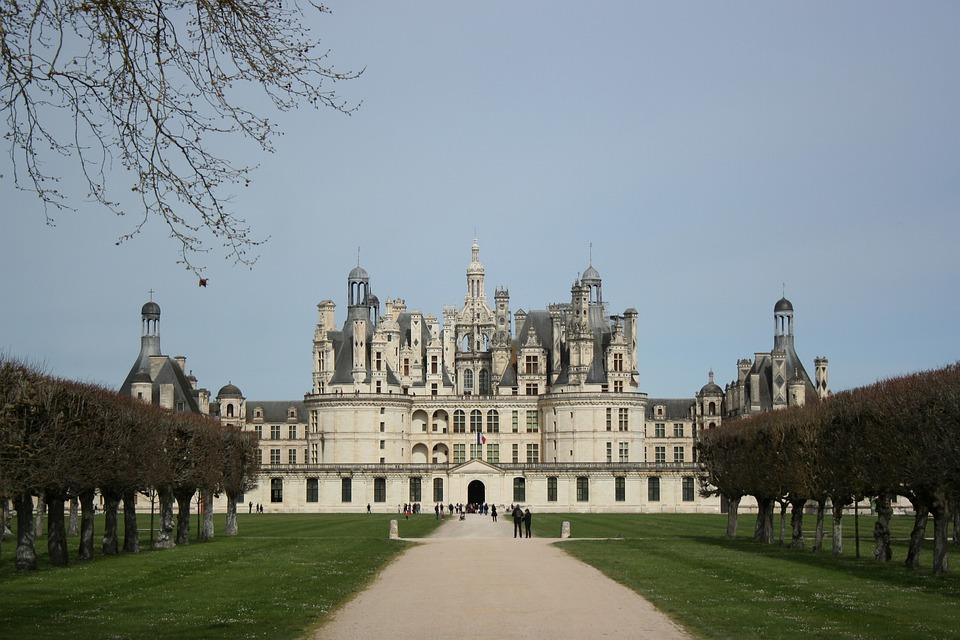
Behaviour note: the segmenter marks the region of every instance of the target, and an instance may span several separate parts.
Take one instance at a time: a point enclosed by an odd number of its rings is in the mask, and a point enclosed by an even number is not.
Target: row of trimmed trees
[[[721,495],[729,503],[727,536],[735,535],[739,502],[743,496],[754,496],[758,506],[754,540],[773,543],[775,508],[780,505],[780,542],[783,538],[785,514],[790,508],[791,547],[804,548],[803,518],[806,505],[816,505],[816,523],[812,549],[820,551],[824,536],[825,512],[829,504],[832,514],[834,555],[842,553],[842,520],[844,507],[864,498],[872,498],[877,514],[874,556],[883,562],[892,559],[890,540],[891,501],[898,495],[909,499],[915,511],[915,520],[905,564],[916,569],[929,518],[934,522],[933,570],[939,574],[947,571],[948,530],[952,513],[955,543],[960,516],[960,362],[941,369],[899,377],[838,394],[820,403],[750,416],[704,434],[699,445],[702,491]]]
[[[97,386],[47,376],[17,362],[0,360],[0,499],[6,512],[7,499],[12,500],[17,519],[16,567],[22,570],[36,569],[35,537],[43,531],[34,520],[34,496],[47,516],[47,544],[51,564],[66,565],[69,559],[64,511],[69,500],[72,521],[79,510],[79,560],[93,559],[95,498],[98,491],[102,497],[104,514],[102,554],[119,553],[118,522],[121,502],[124,522],[123,551],[136,553],[139,549],[136,497],[141,494],[159,498],[159,525],[154,548],[166,548],[189,542],[190,500],[199,490],[203,506],[202,540],[213,537],[213,495],[225,492],[228,507],[226,535],[236,535],[236,501],[243,492],[253,488],[260,465],[254,436],[197,414],[173,412],[148,405]],[[178,520],[174,526],[173,501],[178,504]]]

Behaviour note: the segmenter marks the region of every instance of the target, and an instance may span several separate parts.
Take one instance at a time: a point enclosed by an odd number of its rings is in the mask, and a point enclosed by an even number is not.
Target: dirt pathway
[[[342,608],[314,636],[314,640],[386,639],[393,640],[422,640],[426,638],[528,638],[575,639],[616,638],[686,639],[690,636],[639,595],[558,549],[554,539],[512,539],[512,522],[492,523],[488,517],[468,515],[465,521],[452,520],[443,524],[432,537],[423,539],[388,566],[369,587]]]

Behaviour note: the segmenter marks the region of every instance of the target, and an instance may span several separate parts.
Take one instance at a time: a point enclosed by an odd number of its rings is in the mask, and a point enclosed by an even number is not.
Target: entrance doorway
[[[481,480],[473,480],[468,485],[467,504],[477,503],[481,504],[485,502],[485,486]]]

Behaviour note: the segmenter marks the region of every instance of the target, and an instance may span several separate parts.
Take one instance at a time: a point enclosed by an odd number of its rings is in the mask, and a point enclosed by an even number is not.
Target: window
[[[263,464],[263,449],[258,449],[258,462],[259,464]]]
[[[537,410],[527,410],[526,415],[526,429],[527,433],[535,432],[539,432],[539,422],[538,417],[539,415]]]
[[[474,443],[470,443],[470,459],[482,459],[482,445]]]
[[[489,372],[485,369],[481,369],[478,376],[479,380],[479,394],[487,394],[490,392],[489,377]]]
[[[617,372],[623,372],[623,354],[619,353],[615,353],[613,356],[613,370]]]
[[[438,356],[432,354],[431,359],[431,374],[438,374]]]
[[[262,439],[262,425],[256,425],[255,427],[255,431],[257,439]]]
[[[535,463],[539,461],[539,445],[535,443],[528,443],[526,446],[526,463]]]
[[[585,502],[589,501],[589,481],[587,476],[581,476],[576,478],[577,496],[577,502]]]
[[[556,476],[551,476],[547,478],[547,500],[550,502],[557,502],[557,488],[558,480]]]
[[[665,452],[666,448],[665,446],[655,446],[655,464],[660,465],[665,464],[666,460],[666,456]]]
[[[454,413],[454,433],[465,433],[466,419],[466,413],[462,410],[456,410]]]
[[[675,446],[673,449],[673,463],[680,463],[684,462],[684,447],[680,446]]]
[[[382,477],[374,478],[374,502],[386,502],[386,479]]]
[[[682,477],[682,501],[694,501],[694,477]]]
[[[233,404],[231,403],[227,405],[227,417],[233,417],[234,415],[234,411]]]
[[[618,431],[628,431],[629,425],[629,408],[620,408],[618,411]]]
[[[611,464],[612,460],[612,442],[607,442],[606,445],[606,462]]]
[[[477,433],[482,432],[482,414],[480,410],[475,409],[470,412],[470,433]]]
[[[524,373],[527,375],[535,375],[539,373],[538,356],[534,355],[525,355],[525,362]]]
[[[663,414],[663,408],[662,406],[658,406],[656,409],[656,415],[658,416],[662,416]]]
[[[280,464],[281,449],[270,449],[270,464],[273,465]]]
[[[341,478],[341,502],[348,503],[352,501],[352,479],[347,477]]]
[[[658,502],[660,499],[660,477],[650,477],[648,480],[648,502]]]
[[[525,386],[525,394],[528,396],[537,396],[539,392],[539,388],[538,384],[534,383],[527,383]]]
[[[410,376],[410,362],[409,358],[404,358],[403,363],[403,375],[406,376]]]
[[[409,477],[409,502],[421,502],[421,477]]]
[[[433,483],[433,502],[441,502],[444,500],[443,485],[443,478],[434,478]]]
[[[512,463],[519,463],[519,444],[512,444],[511,451],[511,455]]]
[[[513,410],[511,418],[512,432],[514,433],[518,433],[518,414],[519,414],[518,410]]]
[[[619,477],[619,476],[615,478],[615,499],[617,502],[621,502],[625,501],[625,477]]]
[[[385,440],[380,440],[379,443],[379,448],[382,450],[386,449],[385,448]]]
[[[623,381],[617,380],[615,381],[614,382],[614,392],[617,393],[622,393],[623,391]]]
[[[271,440],[280,440],[280,425],[272,425],[270,429],[271,429]]]
[[[625,463],[629,462],[629,442],[619,442],[619,463]]]
[[[491,463],[499,463],[499,444],[487,444],[487,461]]]
[[[311,443],[310,449],[311,453],[311,463],[316,464],[320,463],[319,462],[318,447],[318,443]]]
[[[673,436],[675,437],[682,438],[684,434],[683,423],[674,423],[673,428]]]
[[[521,477],[515,477],[513,480],[513,502],[523,502],[526,500],[525,495],[525,478]]]
[[[379,429],[381,433],[385,433],[385,422],[381,421],[379,424]],[[421,430],[425,432],[426,430],[426,423],[424,423]]]
[[[454,463],[457,464],[465,462],[465,457],[466,453],[465,444],[459,443],[454,445]]]
[[[282,478],[271,478],[271,503],[280,503],[283,499],[283,483]]]
[[[438,387],[437,383],[431,383],[431,395],[433,396],[437,396],[438,394]]]
[[[298,433],[297,425],[290,425],[288,428],[288,439],[297,439],[297,431]]]
[[[464,390],[469,391],[473,389],[474,377],[473,371],[470,369],[466,369],[464,372]]]
[[[487,413],[487,433],[499,433],[499,414],[497,410],[489,410]]]
[[[318,502],[319,498],[319,480],[316,478],[308,478],[306,486],[306,502]]]
[[[382,371],[382,351],[377,351],[375,355],[375,371]]]
[[[176,411],[179,412],[183,412],[185,407],[184,402],[180,401],[179,400],[176,404]]]
[[[297,453],[296,449],[288,449],[288,464],[294,465],[297,464]]]
[[[379,395],[382,391],[382,382],[378,379],[375,383],[375,393]]]
[[[612,430],[612,408],[607,407],[605,411],[605,424],[607,432]]]
[[[713,416],[717,415],[716,414],[716,403],[712,401],[711,401],[708,406],[708,415]]]
[[[655,437],[660,438],[665,437],[665,423],[655,423]]]

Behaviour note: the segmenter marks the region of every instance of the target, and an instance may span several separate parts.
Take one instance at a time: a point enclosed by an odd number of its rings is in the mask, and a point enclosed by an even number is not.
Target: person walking
[[[518,505],[513,509],[512,514],[514,525],[514,538],[523,537],[523,533],[521,527],[523,519],[524,514],[519,505]]]
[[[493,522],[497,522],[497,512],[496,505],[494,504],[492,505],[491,506],[491,512],[492,520]]]
[[[371,512],[371,507],[370,503],[368,503],[366,508],[367,512],[367,514],[370,514]]]
[[[438,521],[440,518],[440,508],[438,503],[436,506],[435,504],[435,517]]]
[[[252,501],[250,501],[248,505],[248,514],[250,514],[252,513],[253,505]]]
[[[532,515],[528,507],[524,512],[523,519],[526,537],[527,538],[531,538],[531,527]]]

